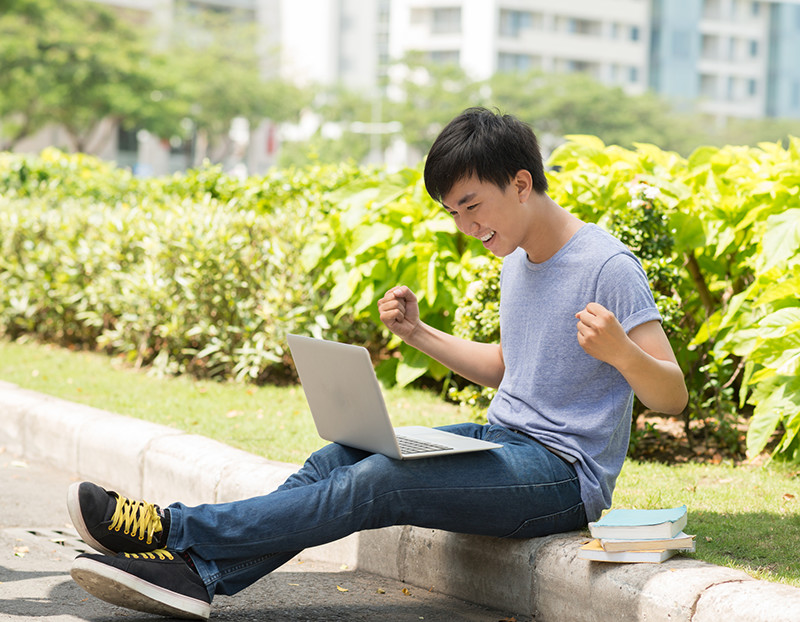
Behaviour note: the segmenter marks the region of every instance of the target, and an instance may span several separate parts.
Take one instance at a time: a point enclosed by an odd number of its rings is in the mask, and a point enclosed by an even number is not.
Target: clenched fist
[[[404,340],[411,336],[420,323],[419,309],[417,299],[413,292],[406,286],[398,286],[389,290],[383,298],[378,301],[378,307],[381,321],[397,336]]]
[[[624,354],[630,342],[623,328],[613,313],[598,303],[592,302],[576,314],[577,321],[577,339],[582,348],[590,355],[597,359],[612,365]]]

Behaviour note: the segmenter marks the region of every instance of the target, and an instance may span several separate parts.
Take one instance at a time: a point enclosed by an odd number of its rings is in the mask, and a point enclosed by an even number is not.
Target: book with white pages
[[[666,549],[610,552],[603,550],[598,539],[594,539],[579,548],[577,554],[578,558],[593,561],[598,561],[622,563],[660,563],[674,556],[678,551],[674,549]]]
[[[608,552],[632,551],[666,549],[677,550],[685,552],[695,552],[696,547],[695,542],[696,535],[688,535],[683,532],[681,532],[674,537],[654,540],[643,540],[615,539],[603,538],[599,540],[602,548]]]
[[[590,522],[588,526],[593,538],[606,539],[651,540],[673,538],[686,527],[688,520],[687,507],[684,505],[679,507],[660,509],[613,509],[601,517],[598,521]]]

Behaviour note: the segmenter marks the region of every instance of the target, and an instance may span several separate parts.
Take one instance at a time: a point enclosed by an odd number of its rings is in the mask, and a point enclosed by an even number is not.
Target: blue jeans
[[[169,506],[171,520],[166,548],[189,553],[211,594],[234,594],[288,561],[305,548],[328,543],[358,531],[397,525],[409,525],[455,532],[513,538],[528,538],[578,529],[587,524],[575,467],[530,438],[500,426],[467,423],[443,428],[462,435],[481,438],[503,444],[501,449],[433,458],[400,461],[331,443],[310,456],[303,467],[275,491],[265,496],[228,503],[190,507],[177,503]]]

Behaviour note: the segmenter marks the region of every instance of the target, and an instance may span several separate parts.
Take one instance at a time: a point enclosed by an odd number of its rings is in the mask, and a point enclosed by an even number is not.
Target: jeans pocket
[[[540,537],[584,528],[588,524],[583,503],[579,502],[575,505],[562,511],[529,519],[524,522],[514,531],[504,537],[518,539]]]

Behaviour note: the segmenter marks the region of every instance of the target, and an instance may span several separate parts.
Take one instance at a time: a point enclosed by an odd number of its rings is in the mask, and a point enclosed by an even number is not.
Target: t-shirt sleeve
[[[662,319],[655,303],[646,274],[639,261],[631,255],[620,253],[612,257],[605,263],[598,276],[595,301],[614,313],[626,332],[648,321]]]

